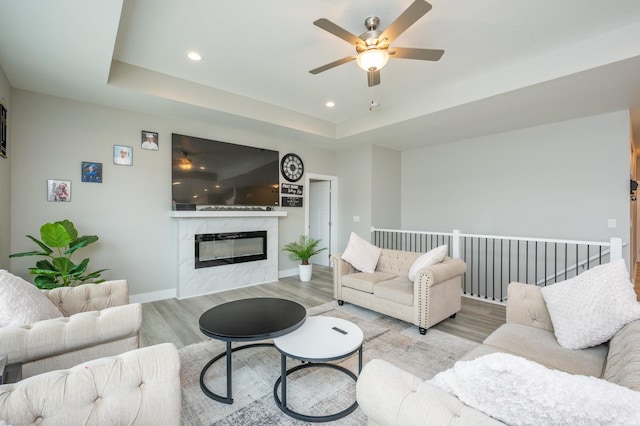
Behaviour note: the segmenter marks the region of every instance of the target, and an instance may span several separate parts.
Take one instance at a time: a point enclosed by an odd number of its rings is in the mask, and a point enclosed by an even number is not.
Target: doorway
[[[308,189],[305,193],[305,228],[309,236],[321,240],[321,247],[327,247],[327,249],[309,259],[311,263],[326,266],[330,266],[329,258],[331,254],[336,252],[337,231],[335,225],[337,222],[337,177],[332,176],[308,174],[305,178],[305,185]]]

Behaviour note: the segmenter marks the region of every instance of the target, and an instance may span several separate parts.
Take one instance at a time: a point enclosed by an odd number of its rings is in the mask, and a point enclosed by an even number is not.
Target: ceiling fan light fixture
[[[378,71],[385,66],[389,59],[389,53],[385,50],[374,49],[370,49],[360,53],[355,60],[360,68],[365,71]]]

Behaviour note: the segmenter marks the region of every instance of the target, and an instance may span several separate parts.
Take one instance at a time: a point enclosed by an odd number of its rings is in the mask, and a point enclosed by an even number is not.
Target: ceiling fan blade
[[[429,11],[432,7],[432,5],[423,0],[416,0],[382,33],[379,39],[387,38],[390,43]]]
[[[377,71],[368,71],[367,73],[368,87],[372,87],[380,84],[380,72],[379,70]]]
[[[391,58],[414,59],[420,60],[437,61],[441,58],[444,53],[444,50],[434,49],[406,48],[398,47],[394,47],[387,50]]]
[[[317,68],[310,70],[309,73],[313,74],[317,74],[325,71],[335,67],[352,61],[356,59],[356,56],[348,56]]]
[[[360,38],[344,29],[336,24],[324,18],[322,18],[313,22],[313,24],[322,29],[348,42],[353,45],[362,44],[363,42]]]

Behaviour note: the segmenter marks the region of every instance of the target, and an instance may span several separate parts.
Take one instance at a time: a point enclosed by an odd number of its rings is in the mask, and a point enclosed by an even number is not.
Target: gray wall
[[[371,183],[372,197],[372,209],[371,214],[373,227],[385,229],[397,229],[401,227],[401,152],[377,146],[373,146],[372,153],[372,179]]]
[[[338,198],[338,229],[337,248],[338,252],[343,252],[346,247],[350,233],[354,232],[369,241],[372,219],[371,215],[372,195],[371,185],[372,177],[372,147],[368,146],[355,149],[341,151],[338,156],[339,191]],[[355,216],[359,217],[359,222],[354,221]]]
[[[8,111],[8,140],[7,144],[8,158],[0,158],[0,185],[2,185],[2,189],[0,189],[0,269],[9,269],[10,239],[10,190],[11,186],[10,173],[10,158],[12,151],[11,128],[12,111],[10,102],[11,98],[11,88],[2,68],[0,66],[0,99],[5,107]]]
[[[448,232],[457,227],[464,233],[606,241],[611,237],[620,237],[628,245],[623,252],[629,262],[630,209],[629,204],[629,115],[627,111],[612,113],[508,132],[441,145],[402,152],[402,227],[406,229]],[[607,227],[607,219],[616,219],[617,226],[614,230]]]
[[[128,278],[133,295],[174,289],[176,273],[174,222],[169,216],[171,201],[171,132],[279,150],[281,155],[293,151],[303,158],[306,172],[330,175],[336,175],[336,153],[302,146],[293,140],[276,139],[253,133],[202,123],[171,119],[67,100],[14,89],[12,99],[12,131],[11,252],[31,250],[35,247],[24,235],[29,234],[39,235],[39,228],[43,223],[65,219],[73,220],[81,234],[97,234],[101,241],[86,249],[92,269],[110,268],[104,275],[107,279]],[[280,219],[280,246],[304,232],[304,213],[302,208],[284,208],[290,215]],[[68,203],[46,202],[46,179],[67,179],[72,181],[72,201]],[[103,162],[104,183],[84,183],[80,181],[81,161]],[[112,153],[114,144],[133,146],[133,167],[113,165]],[[142,130],[158,131],[160,135],[160,151],[140,150],[140,135]],[[11,271],[31,281],[27,268],[35,263],[35,258],[11,259]],[[279,270],[296,269],[298,264],[281,255]]]

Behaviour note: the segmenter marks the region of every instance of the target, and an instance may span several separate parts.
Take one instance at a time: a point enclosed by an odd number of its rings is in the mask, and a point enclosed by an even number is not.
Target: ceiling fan
[[[368,87],[380,84],[380,70],[390,58],[411,59],[434,61],[439,61],[445,50],[394,47],[390,47],[389,44],[429,11],[433,6],[423,0],[416,0],[383,32],[377,29],[380,22],[379,18],[374,16],[366,18],[365,23],[367,31],[360,35],[356,36],[330,21],[324,18],[316,20],[313,24],[350,43],[355,47],[357,54],[340,59],[309,71],[312,74],[317,74],[338,66],[355,60],[360,68],[367,72]]]

